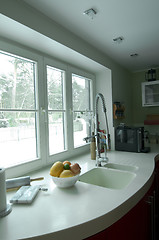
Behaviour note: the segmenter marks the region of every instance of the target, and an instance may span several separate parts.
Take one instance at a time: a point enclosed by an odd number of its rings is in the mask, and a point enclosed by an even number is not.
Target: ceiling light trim
[[[84,11],[83,14],[84,15],[88,16],[89,18],[93,20],[95,16],[97,13],[93,8],[91,8],[89,9]]]
[[[134,53],[129,55],[131,56],[129,57],[135,58],[139,56],[139,54],[138,53]]]
[[[120,44],[124,39],[122,36],[120,36],[115,38],[112,40],[116,43]]]

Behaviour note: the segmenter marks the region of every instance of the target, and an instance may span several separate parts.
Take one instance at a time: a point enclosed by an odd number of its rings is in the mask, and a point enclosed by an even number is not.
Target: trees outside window
[[[72,74],[72,92],[73,112],[73,122],[74,142],[74,147],[77,147],[81,145],[84,145],[85,143],[83,139],[84,138],[91,135],[92,121],[93,114],[91,100],[91,80],[84,77],[78,75]]]
[[[3,164],[5,167],[17,164],[34,159],[38,158],[36,132],[36,117],[37,111],[36,107],[35,86],[36,80],[35,76],[36,72],[36,63],[28,60],[16,57],[11,55],[5,54],[1,52],[0,55],[0,62],[1,66],[0,71],[0,137],[1,159],[3,159]]]
[[[48,106],[48,114],[49,134],[49,151],[50,155],[56,153],[66,150],[65,135],[66,116],[65,101],[64,103],[65,94],[64,89],[65,73],[64,71],[50,66],[47,66],[47,86]]]
[[[91,133],[92,103],[92,79],[83,76],[81,69],[79,75],[73,73],[73,68],[67,64],[64,64],[47,57],[42,56],[23,49],[15,48],[14,51],[16,55],[11,54],[0,50],[0,141],[0,147],[1,151],[0,166],[5,167],[10,175],[14,175],[10,170],[14,169],[17,176],[28,172],[58,160],[62,160],[85,151],[90,148],[82,139]],[[23,56],[19,56],[19,53],[23,53]]]

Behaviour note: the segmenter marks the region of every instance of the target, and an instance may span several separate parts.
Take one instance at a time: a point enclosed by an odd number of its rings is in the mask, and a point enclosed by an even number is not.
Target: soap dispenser
[[[90,146],[91,155],[91,159],[93,160],[96,160],[96,143],[95,139],[94,132],[92,132],[92,136],[91,140],[92,138]]]

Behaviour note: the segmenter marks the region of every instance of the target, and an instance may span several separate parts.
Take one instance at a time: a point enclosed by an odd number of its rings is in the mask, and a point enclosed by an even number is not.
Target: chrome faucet
[[[96,145],[97,148],[96,153],[96,165],[97,167],[101,166],[101,163],[104,162],[108,162],[107,151],[110,150],[110,136],[109,132],[107,116],[106,111],[105,101],[104,96],[100,93],[99,92],[96,96],[95,103],[95,127]],[[99,125],[98,108],[98,104],[100,98],[102,102],[102,108],[104,113],[106,125],[106,133],[104,133],[100,132]],[[101,157],[101,140],[104,135],[105,140],[104,147],[104,152],[105,156],[103,157]]]
[[[96,166],[99,167],[100,167],[102,162],[108,162],[107,151],[110,150],[110,137],[108,125],[106,110],[105,101],[104,96],[100,93],[99,92],[96,96],[95,103],[95,135],[87,137],[82,140],[86,140],[84,141],[88,142],[88,140],[94,137],[96,138]],[[98,106],[99,98],[100,98],[102,102],[102,106],[105,118],[106,126],[106,133],[101,132],[99,128],[98,111]],[[101,142],[103,138],[104,140],[104,157],[101,157]]]

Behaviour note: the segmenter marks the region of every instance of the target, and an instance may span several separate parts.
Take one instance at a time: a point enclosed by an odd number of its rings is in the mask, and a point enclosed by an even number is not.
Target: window
[[[91,80],[84,77],[78,75],[72,74],[72,92],[73,112],[73,123],[74,143],[74,147],[77,147],[81,145],[84,145],[85,143],[83,139],[84,138],[91,135],[92,119],[92,111],[91,84]]]
[[[47,85],[48,105],[48,111],[49,131],[49,154],[52,155],[52,154],[64,151],[66,149],[65,134],[65,118],[66,120],[65,114],[66,114],[64,98],[64,88],[65,72],[59,69],[51,67],[52,66],[47,66]]]
[[[14,47],[10,44],[0,41],[2,49],[0,52],[0,141],[1,156],[0,161],[0,166],[7,168],[7,177],[12,177],[24,174],[46,165],[55,161],[62,160],[84,152],[90,147],[82,139],[91,133],[92,103],[92,80],[93,76],[63,63],[22,48]],[[13,53],[7,53],[5,49],[11,49]],[[81,74],[74,74],[74,70]]]
[[[6,167],[29,161],[38,157],[37,144],[37,117],[36,94],[35,90],[36,82],[36,63],[32,61],[15,56],[0,52],[0,66],[1,64],[0,73],[0,144],[1,154],[2,166]]]

